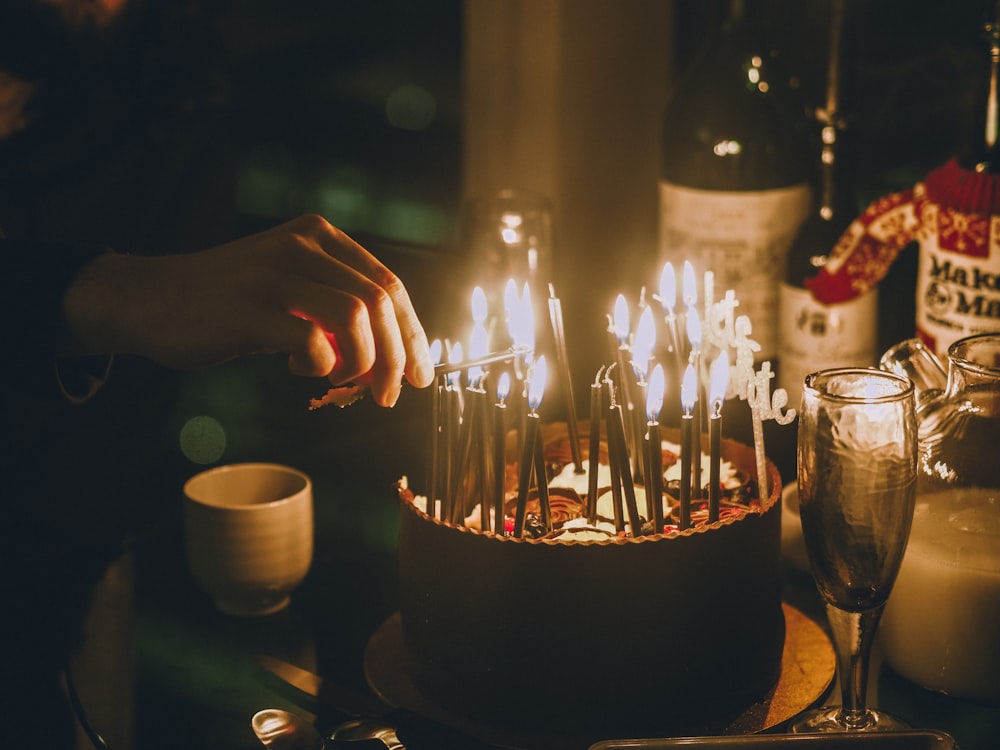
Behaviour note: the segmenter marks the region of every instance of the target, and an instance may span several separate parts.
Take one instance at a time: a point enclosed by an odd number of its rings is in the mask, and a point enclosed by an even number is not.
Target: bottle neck
[[[986,86],[978,105],[978,110],[974,119],[976,125],[971,146],[966,155],[959,160],[963,166],[977,172],[995,173],[1000,171],[1000,0],[997,1],[993,19],[984,24],[987,51]]]
[[[814,116],[820,128],[820,159],[818,168],[817,207],[820,220],[845,224],[853,219],[857,212],[854,167],[853,134],[845,104],[852,97],[854,80],[853,31],[847,16],[846,0],[834,0],[831,4],[831,18],[825,96],[824,105],[815,109]]]

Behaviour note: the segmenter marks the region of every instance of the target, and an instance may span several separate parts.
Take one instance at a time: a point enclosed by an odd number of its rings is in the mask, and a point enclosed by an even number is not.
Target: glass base
[[[804,714],[789,726],[788,731],[795,734],[825,732],[876,732],[906,730],[911,728],[909,724],[900,718],[884,712],[871,709],[852,713],[843,710],[841,706],[819,708]]]

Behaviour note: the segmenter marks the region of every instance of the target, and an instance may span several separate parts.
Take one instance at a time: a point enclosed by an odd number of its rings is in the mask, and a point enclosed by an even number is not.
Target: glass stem
[[[860,612],[845,611],[828,604],[826,608],[838,661],[838,673],[841,686],[843,722],[852,729],[863,729],[874,720],[867,710],[866,697],[871,649],[884,606]]]

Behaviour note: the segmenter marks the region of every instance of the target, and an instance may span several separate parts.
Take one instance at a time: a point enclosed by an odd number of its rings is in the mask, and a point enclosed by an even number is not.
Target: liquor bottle
[[[668,98],[662,123],[660,198],[660,260],[678,267],[690,260],[696,272],[713,271],[716,290],[733,290],[739,302],[739,313],[747,315],[752,323],[752,339],[761,344],[758,359],[773,358],[776,352],[778,287],[784,273],[787,252],[810,205],[807,139],[808,125],[804,105],[775,48],[768,43],[762,26],[741,0],[731,1],[728,17],[682,74]]]
[[[805,286],[805,280],[816,276],[844,231],[858,214],[851,113],[845,110],[845,103],[851,100],[854,81],[854,28],[848,15],[848,0],[831,0],[831,19],[824,105],[815,109],[814,115],[819,131],[818,181],[813,209],[796,237],[788,255],[787,271],[779,292],[779,351],[778,386],[787,390],[790,405],[798,405],[805,376],[816,370],[845,366],[872,366],[876,359],[878,298],[875,287],[848,301],[832,304],[820,303]]]
[[[874,200],[844,232],[823,268],[806,283],[815,297],[828,304],[853,299],[883,280],[900,252],[915,240],[919,244],[915,296],[915,329],[922,342],[943,360],[952,344],[970,335],[1000,331],[1000,217],[1000,31],[1000,2],[996,2],[992,16],[984,25],[987,39],[986,80],[973,121],[975,130],[972,142],[913,186]]]
[[[969,335],[1000,331],[1000,2],[996,2],[984,26],[985,38],[980,96],[976,97],[968,144],[961,148],[955,160],[930,173],[924,180],[928,202],[935,204],[933,232],[926,224],[920,238],[916,296],[916,327],[918,335],[944,360],[952,343]]]

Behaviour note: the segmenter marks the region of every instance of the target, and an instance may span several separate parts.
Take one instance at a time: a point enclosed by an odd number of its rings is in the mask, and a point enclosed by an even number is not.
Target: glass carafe
[[[907,550],[881,626],[880,641],[887,663],[901,675],[925,687],[969,699],[1000,705],[1000,334],[982,334],[957,340],[948,350],[947,382],[941,391],[934,368],[911,358],[921,356],[920,346],[899,345],[885,355],[881,366],[908,374],[917,383],[919,436],[917,501]]]

